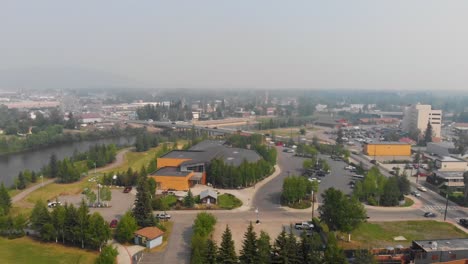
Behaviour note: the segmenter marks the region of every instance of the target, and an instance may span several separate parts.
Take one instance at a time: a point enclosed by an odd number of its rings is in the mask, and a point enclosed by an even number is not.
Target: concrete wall
[[[435,164],[439,169],[439,171],[466,171],[467,167],[467,162],[456,162],[442,161],[436,160]]]
[[[162,244],[163,240],[163,236],[161,236],[153,240],[148,240],[147,243],[146,247],[150,249],[158,246]]]

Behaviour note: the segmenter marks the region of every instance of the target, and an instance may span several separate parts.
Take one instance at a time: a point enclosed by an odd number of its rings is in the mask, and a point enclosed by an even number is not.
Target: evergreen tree
[[[398,205],[400,196],[401,195],[400,190],[398,184],[398,176],[393,176],[389,178],[389,180],[385,183],[384,190],[384,191],[381,197],[380,202],[382,206],[394,206]]]
[[[307,234],[305,230],[304,229],[302,233],[301,231],[299,246],[298,244],[298,254],[301,263],[312,263],[312,252],[313,254],[312,247],[312,240],[311,238],[307,236]]]
[[[217,246],[215,242],[211,238],[207,240],[205,254],[205,259],[204,263],[209,264],[217,264]]]
[[[339,146],[343,146],[343,136],[344,138],[343,129],[342,131],[341,126],[338,130],[337,135],[336,144]]]
[[[271,249],[270,238],[267,232],[261,231],[259,237],[257,241],[258,253],[258,263],[261,264],[267,264],[271,263]]]
[[[17,188],[21,190],[26,188],[26,180],[23,174],[23,172],[19,172],[18,179],[18,184]]]
[[[255,231],[253,230],[253,226],[251,222],[250,223],[246,232],[244,235],[244,239],[242,249],[239,257],[240,263],[249,264],[255,264],[259,262],[257,239]]]
[[[136,220],[133,216],[131,212],[126,212],[122,218],[121,217],[120,221],[117,226],[115,236],[116,236],[116,240],[121,243],[126,243],[132,241],[134,234],[138,227]]]
[[[105,221],[101,215],[99,213],[95,212],[96,213],[93,213],[89,219],[89,225],[87,231],[87,240],[91,247],[96,249],[98,248],[100,252],[102,247],[109,240],[111,236],[111,232],[109,226]]]
[[[404,173],[401,177],[398,177],[398,186],[401,194],[406,195],[408,195],[409,194],[411,190],[410,183],[408,179]]]
[[[35,171],[32,171],[31,174],[31,182],[34,183],[37,181],[37,176]]]
[[[84,200],[84,199],[80,202],[80,206],[77,211],[78,235],[78,237],[81,242],[81,247],[84,248],[85,246],[85,242],[87,234],[88,227],[89,225],[89,209]]]
[[[32,229],[39,233],[41,238],[42,239],[47,241],[50,240],[50,226],[46,227],[45,228],[46,224],[50,224],[51,220],[49,212],[44,202],[40,200],[38,200],[35,205],[31,213],[30,220],[31,225]]]
[[[10,209],[12,205],[10,196],[7,189],[6,188],[2,182],[0,186],[0,216],[8,214]]]
[[[323,263],[326,264],[332,264],[339,263],[344,264],[348,263],[346,259],[346,257],[343,251],[338,245],[335,236],[334,232],[330,232],[328,236],[328,241],[326,249],[324,253],[324,258]]]
[[[184,197],[184,206],[188,208],[192,208],[194,206],[195,202],[195,200],[192,193],[190,189],[189,189],[187,194],[188,195]]]
[[[272,263],[281,263],[285,264],[294,263],[297,261],[297,253],[296,246],[297,248],[296,241],[294,236],[290,231],[290,235],[287,234],[284,227],[282,231],[278,236],[275,241],[274,246],[274,254]]]
[[[226,228],[222,235],[222,239],[218,253],[218,263],[225,264],[237,263],[237,258],[235,250],[234,242],[232,239],[232,234],[230,229],[227,225]]]
[[[57,157],[55,153],[53,153],[50,158],[49,165],[49,171],[50,175],[48,175],[52,178],[56,178],[58,175],[59,169],[58,164]]]
[[[154,226],[156,224],[151,205],[151,197],[147,177],[146,175],[141,175],[138,180],[137,191],[135,202],[135,206],[133,210],[133,214],[139,226],[142,227]]]
[[[65,207],[63,206],[59,206],[55,207],[51,214],[51,217],[52,223],[56,229],[56,241],[57,243],[59,237],[61,237],[62,242],[64,245],[65,241],[65,232],[66,216],[67,212]]]
[[[112,264],[116,263],[116,258],[118,254],[118,253],[117,249],[110,245],[104,246],[98,258],[96,259],[95,264]]]
[[[432,142],[433,130],[432,126],[429,120],[427,126],[424,137],[424,142],[427,146],[427,142],[428,143]]]

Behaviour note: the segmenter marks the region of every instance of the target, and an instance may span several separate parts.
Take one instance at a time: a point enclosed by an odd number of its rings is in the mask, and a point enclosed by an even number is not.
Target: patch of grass
[[[14,263],[19,264],[23,263],[48,264],[66,264],[70,263],[83,264],[90,264],[94,262],[98,255],[97,252],[86,251],[71,247],[66,247],[59,244],[51,243],[43,243],[37,242],[27,237],[24,237],[16,239],[10,240],[4,238],[0,238],[0,263]]]
[[[173,195],[166,195],[162,197],[161,196],[161,201],[165,209],[166,208],[170,208],[176,204],[177,200],[177,196]]]
[[[157,146],[159,147],[152,148],[145,152],[135,152],[129,151],[131,152],[126,153],[123,163],[120,166],[101,171],[102,173],[115,172],[126,172],[130,167],[135,171],[139,171],[142,167],[143,165],[146,166],[154,159],[156,158],[156,153],[163,147],[161,146]]]
[[[238,199],[238,198],[231,194],[223,194],[218,196],[218,206],[223,209],[227,209],[230,210],[242,206],[242,201]]]
[[[412,240],[422,240],[448,238],[468,238],[468,235],[454,225],[448,223],[431,220],[423,220],[419,221],[408,221],[384,222],[364,223],[357,229],[352,232],[352,243],[344,242],[339,243],[345,248],[353,248],[384,247],[399,244],[406,246],[409,246]],[[398,236],[402,236],[406,238],[406,241],[394,241],[393,238]]]
[[[310,208],[311,206],[311,205],[310,201],[306,200],[302,200],[302,201],[295,203],[291,204],[287,204],[288,207],[296,209],[303,209]]]
[[[400,207],[409,207],[413,205],[414,203],[414,202],[411,198],[405,197],[405,203]]]

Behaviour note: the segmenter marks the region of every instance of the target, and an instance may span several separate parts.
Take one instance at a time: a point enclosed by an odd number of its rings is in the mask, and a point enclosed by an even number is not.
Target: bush
[[[373,206],[377,206],[378,204],[374,197],[372,196],[368,198],[367,201],[369,205]]]
[[[112,264],[116,263],[116,258],[118,254],[118,253],[117,249],[112,246],[108,245],[103,248],[99,256],[96,260],[95,263],[98,264]]]

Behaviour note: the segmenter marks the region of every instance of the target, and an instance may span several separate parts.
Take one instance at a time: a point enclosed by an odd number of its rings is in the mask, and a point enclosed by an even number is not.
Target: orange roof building
[[[144,228],[139,230],[134,233],[135,237],[134,238],[134,242],[135,244],[144,246],[150,249],[155,247],[161,245],[163,241],[163,237],[164,233],[163,231],[156,227],[146,227]]]

